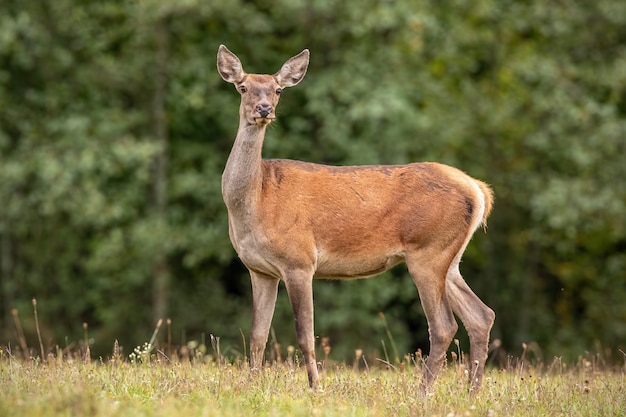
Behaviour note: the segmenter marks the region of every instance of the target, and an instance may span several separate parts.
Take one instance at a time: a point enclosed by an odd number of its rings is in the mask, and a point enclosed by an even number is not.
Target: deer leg
[[[313,293],[312,288],[312,275],[304,272],[293,272],[286,275],[285,280],[286,287],[294,315],[297,340],[299,346],[303,354],[308,376],[309,384],[310,388],[316,388],[318,381],[318,374],[315,350],[314,323]]]
[[[414,259],[407,259],[407,263],[410,273],[417,288],[422,306],[427,319],[429,332],[430,349],[421,385],[422,391],[427,391],[432,384],[444,362],[447,350],[458,328],[456,321],[446,295],[445,269],[432,265],[434,257],[423,257],[421,263]]]
[[[252,326],[250,340],[250,356],[251,369],[257,371],[262,369],[264,353],[274,312],[278,289],[279,280],[260,274],[250,271],[251,276],[253,300],[253,309]]]
[[[470,390],[475,391],[480,388],[484,372],[484,368],[487,357],[488,350],[489,334],[495,318],[495,313],[478,298],[472,291],[462,277],[458,269],[458,264],[451,266],[447,276],[446,289],[447,296],[453,310],[463,323],[468,333],[470,340],[470,361],[469,374]]]

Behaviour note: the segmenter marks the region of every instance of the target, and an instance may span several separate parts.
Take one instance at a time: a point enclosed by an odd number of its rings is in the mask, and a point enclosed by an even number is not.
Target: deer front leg
[[[313,295],[312,288],[312,274],[299,271],[287,274],[285,281],[287,291],[294,315],[297,340],[299,346],[303,354],[308,376],[309,384],[310,388],[317,388],[319,378],[318,374],[315,350],[314,321]]]
[[[251,333],[250,340],[250,363],[252,371],[257,371],[262,369],[265,348],[274,312],[278,289],[279,280],[250,271],[251,276],[253,300],[253,312]]]

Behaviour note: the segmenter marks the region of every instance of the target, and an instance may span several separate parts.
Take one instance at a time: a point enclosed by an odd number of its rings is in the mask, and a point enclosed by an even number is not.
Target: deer
[[[276,109],[283,89],[298,85],[308,70],[310,52],[308,48],[288,59],[274,75],[245,73],[239,58],[224,45],[220,45],[217,54],[217,69],[223,80],[234,85],[241,96],[238,131],[222,175],[222,196],[227,209],[229,236],[236,253],[250,273],[252,292],[252,320],[250,336],[250,370],[261,370],[280,281],[284,282],[294,317],[297,343],[302,354],[310,389],[319,389],[319,375],[315,349],[313,279],[354,279],[374,276],[404,262],[416,288],[428,325],[430,350],[426,360],[420,385],[425,393],[432,384],[445,361],[447,351],[458,329],[455,315],[461,320],[469,335],[470,349],[469,390],[476,391],[480,388],[488,352],[489,336],[496,315],[468,286],[459,270],[462,255],[474,233],[481,225],[485,228],[495,198],[490,186],[454,167],[434,162],[420,162],[398,165],[333,166],[295,160],[261,158],[266,129],[276,118]]]

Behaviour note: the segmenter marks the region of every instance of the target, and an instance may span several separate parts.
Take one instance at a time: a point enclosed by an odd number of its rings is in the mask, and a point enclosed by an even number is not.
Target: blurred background
[[[486,234],[478,230],[460,268],[471,287],[498,315],[491,336],[500,345],[497,355],[520,355],[526,342],[538,359],[573,358],[595,352],[607,360],[623,360],[626,338],[626,6],[623,0],[576,1],[450,0],[309,0],[181,0],[89,1],[3,0],[0,18],[0,346],[19,348],[18,320],[29,346],[37,346],[32,298],[36,298],[44,349],[52,351],[85,344],[84,322],[92,355],[110,356],[115,339],[128,352],[149,340],[158,318],[171,319],[172,342],[178,347],[219,337],[222,353],[231,358],[242,357],[251,322],[251,292],[248,274],[231,247],[220,189],[221,174],[238,126],[239,95],[216,72],[216,51],[222,42],[241,58],[247,73],[275,73],[288,58],[309,47],[312,59],[305,81],[285,93],[278,108],[278,119],[268,130],[264,152],[266,158],[291,158],[330,164],[395,164],[427,160],[451,164],[493,185],[497,199]],[[368,355],[383,357],[383,342],[392,356],[390,334],[399,355],[428,349],[427,328],[417,293],[403,265],[378,278],[348,282],[320,281],[315,283],[316,335],[330,338],[333,359],[350,360],[359,347]],[[281,284],[271,339],[285,347],[295,344],[295,331],[286,292]],[[469,350],[464,330],[459,330],[460,350]]]

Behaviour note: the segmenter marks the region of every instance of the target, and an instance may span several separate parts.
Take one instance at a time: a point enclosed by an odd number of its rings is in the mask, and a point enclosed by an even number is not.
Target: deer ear
[[[229,50],[224,45],[220,45],[217,56],[217,68],[220,75],[226,82],[233,83],[238,83],[242,81],[246,74],[243,70],[241,62],[237,56]]]
[[[299,83],[305,77],[309,62],[309,50],[305,49],[299,54],[286,61],[278,72],[274,76],[281,87],[290,87]]]

